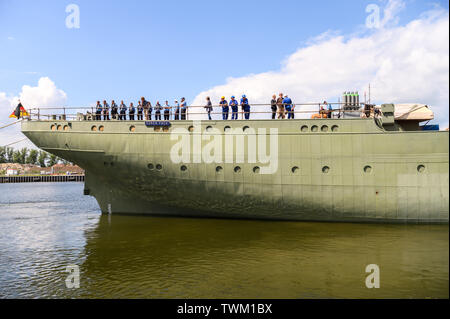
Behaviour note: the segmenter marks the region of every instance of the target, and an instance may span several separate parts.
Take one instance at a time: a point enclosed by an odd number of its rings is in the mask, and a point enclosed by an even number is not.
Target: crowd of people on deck
[[[158,100],[154,106],[142,96],[137,105],[130,103],[128,107],[123,100],[118,105],[113,99],[109,105],[105,99],[102,103],[98,100],[95,109],[94,120],[108,120],[112,119],[121,120],[126,120],[128,115],[129,120],[176,120],[186,120],[187,116],[188,106],[185,98],[183,96],[178,103],[176,99],[171,106],[167,100],[161,105]],[[239,107],[240,105],[244,120],[250,120],[250,105],[248,99],[244,93],[238,102],[234,95],[227,101],[224,95],[222,96],[218,105],[221,107],[222,120],[228,120],[231,112],[231,120],[238,120]],[[272,119],[294,119],[295,106],[289,96],[279,92],[279,96],[273,95],[270,104],[271,107]],[[319,112],[320,117],[331,118],[332,110],[331,104],[329,104],[325,101]],[[212,120],[213,104],[210,97],[206,97],[206,104],[204,107],[209,120]]]

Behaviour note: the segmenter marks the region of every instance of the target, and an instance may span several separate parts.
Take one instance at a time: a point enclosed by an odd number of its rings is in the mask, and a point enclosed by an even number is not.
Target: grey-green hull
[[[301,120],[204,121],[200,123],[202,132],[209,126],[223,135],[225,126],[235,129],[234,134],[241,134],[243,126],[247,126],[259,134],[257,128],[278,129],[278,165],[274,174],[260,174],[254,171],[255,163],[206,163],[174,163],[169,151],[177,141],[171,140],[173,129],[193,126],[193,121],[172,121],[168,131],[156,131],[141,121],[23,121],[22,132],[39,147],[77,164],[86,170],[85,192],[96,198],[103,212],[208,217],[324,221],[426,223],[449,223],[448,132],[403,131],[400,127],[387,132],[372,119],[327,119]],[[51,125],[61,125],[61,130],[52,131]],[[190,138],[198,133],[186,131]],[[104,131],[97,130],[101,124]],[[96,126],[97,131],[92,131],[92,126]],[[202,147],[208,142],[202,140]]]

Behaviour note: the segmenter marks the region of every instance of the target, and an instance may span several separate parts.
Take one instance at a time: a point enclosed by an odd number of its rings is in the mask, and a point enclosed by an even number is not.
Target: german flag
[[[9,117],[10,118],[15,118],[20,119],[21,117],[23,118],[25,116],[29,116],[28,112],[25,109],[20,102],[16,108]]]

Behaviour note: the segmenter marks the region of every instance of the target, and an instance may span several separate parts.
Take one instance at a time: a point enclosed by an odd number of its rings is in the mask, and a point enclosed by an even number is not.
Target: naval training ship
[[[175,216],[346,222],[431,223],[448,223],[449,216],[448,131],[428,130],[426,125],[419,124],[434,117],[427,105],[382,104],[379,108],[381,116],[359,115],[371,109],[369,105],[353,107],[346,102],[339,110],[340,118],[315,118],[276,120],[257,119],[247,120],[235,120],[117,121],[97,121],[90,111],[71,118],[66,114],[42,116],[42,110],[32,110],[32,116],[22,122],[22,132],[38,147],[78,165],[86,171],[84,194],[95,197],[103,213],[167,215]]]

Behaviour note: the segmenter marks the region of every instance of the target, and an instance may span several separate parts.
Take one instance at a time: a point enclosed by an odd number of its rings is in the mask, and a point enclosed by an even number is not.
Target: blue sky
[[[142,94],[152,101],[177,98],[184,96],[190,101],[200,92],[221,84],[229,77],[241,77],[249,74],[278,70],[282,61],[298,49],[307,46],[309,40],[329,30],[336,31],[342,34],[351,34],[364,24],[367,14],[364,10],[369,3],[384,5],[386,1],[363,1],[359,0],[331,1],[263,1],[259,0],[221,1],[86,1],[38,1],[0,0],[0,91],[12,96],[19,93],[24,84],[35,85],[40,77],[48,77],[67,94],[67,105],[87,105],[98,99],[136,101]],[[432,9],[435,3],[448,11],[448,1],[428,1],[410,0],[398,15],[401,25],[416,18],[423,12]],[[69,29],[65,27],[66,6],[73,3],[80,7],[80,29]]]

